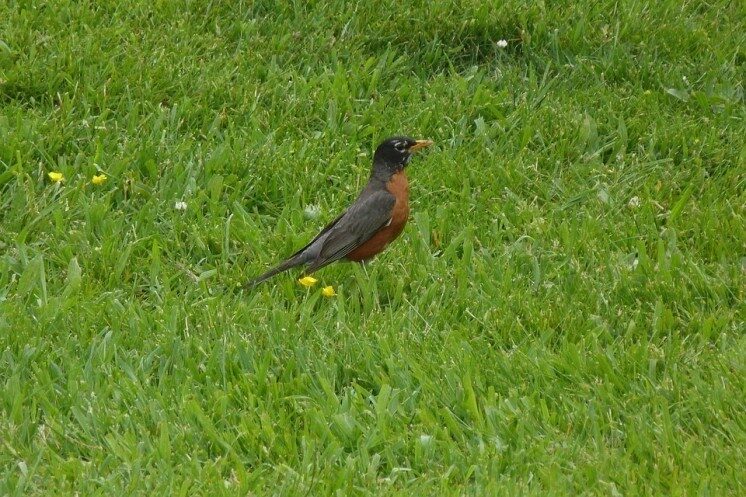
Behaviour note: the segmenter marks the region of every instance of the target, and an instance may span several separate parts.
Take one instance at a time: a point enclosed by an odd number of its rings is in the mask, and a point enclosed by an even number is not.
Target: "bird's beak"
[[[434,142],[430,140],[416,140],[415,144],[410,147],[409,150],[410,152],[414,152],[421,149],[431,146]]]

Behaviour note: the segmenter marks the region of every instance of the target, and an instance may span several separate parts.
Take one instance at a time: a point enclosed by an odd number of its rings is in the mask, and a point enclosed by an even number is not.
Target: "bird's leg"
[[[355,279],[359,284],[363,284],[364,281],[368,281],[369,279],[368,270],[367,272],[366,263],[368,261],[358,261],[354,266],[353,270]]]
[[[368,273],[367,268],[369,260],[365,260],[361,262],[360,266],[361,266],[366,277],[367,280],[369,276]]]

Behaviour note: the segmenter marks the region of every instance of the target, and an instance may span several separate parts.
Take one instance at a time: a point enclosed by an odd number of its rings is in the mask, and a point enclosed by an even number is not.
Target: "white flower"
[[[320,207],[314,204],[310,204],[304,207],[304,216],[308,219],[312,219],[310,220],[316,219],[319,215],[321,211]]]
[[[187,209],[187,203],[183,201],[177,201],[174,206],[175,209],[183,211]]]
[[[628,202],[628,207],[632,209],[639,207],[641,202],[640,203],[640,198],[636,196],[633,196]]]
[[[497,40],[496,46],[499,48],[505,48],[509,45],[508,44],[507,40],[503,39],[502,39],[498,41]]]

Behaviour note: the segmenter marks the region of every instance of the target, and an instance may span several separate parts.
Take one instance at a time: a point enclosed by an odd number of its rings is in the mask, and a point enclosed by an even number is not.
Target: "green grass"
[[[746,491],[746,327],[746,132],[744,99],[746,12],[739,1],[383,2],[235,2],[231,1],[25,2],[0,3],[0,495],[744,495]],[[332,300],[298,286],[293,273],[280,276],[249,294],[234,289],[298,247],[349,202],[366,179],[372,149],[380,139],[395,132],[436,140],[437,146],[413,161],[410,170],[413,216],[403,236],[369,267],[338,263],[318,273],[321,283],[338,289]],[[98,169],[109,177],[103,186],[88,184]],[[46,178],[50,170],[65,173],[61,186]],[[319,218],[303,217],[309,205],[319,206]]]

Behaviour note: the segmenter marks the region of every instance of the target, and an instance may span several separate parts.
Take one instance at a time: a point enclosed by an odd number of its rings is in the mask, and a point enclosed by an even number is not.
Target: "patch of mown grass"
[[[502,2],[322,3],[184,1],[101,5],[89,2],[7,3],[0,7],[0,419],[0,493],[12,495],[61,494],[412,494],[723,495],[743,493],[744,401],[744,189],[743,23],[737,3]],[[404,235],[370,266],[332,265],[317,275],[339,293],[330,300],[283,274],[251,293],[235,288],[302,244],[351,200],[366,179],[372,149],[382,137],[401,132],[436,140],[437,146],[410,165],[413,216]],[[102,186],[89,183],[99,170],[109,178]],[[51,183],[49,171],[63,172],[64,183]],[[319,208],[318,219],[303,215],[309,205]]]

